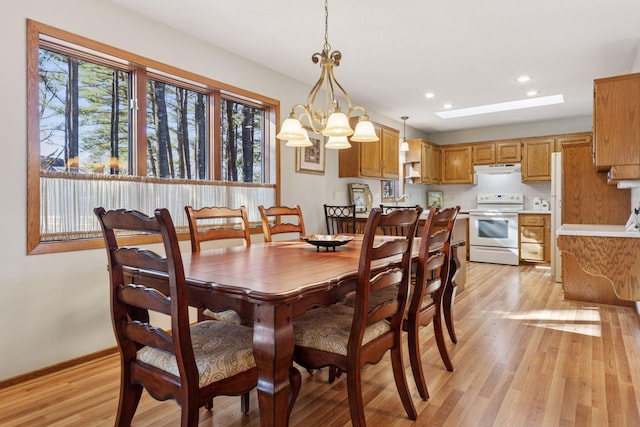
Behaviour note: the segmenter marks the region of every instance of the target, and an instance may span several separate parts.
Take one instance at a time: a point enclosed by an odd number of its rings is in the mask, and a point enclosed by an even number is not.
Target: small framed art
[[[373,199],[372,194],[369,188],[368,184],[360,184],[352,183],[348,185],[350,195],[350,199],[351,203],[355,205],[356,212],[367,212],[371,210],[372,206]]]
[[[428,192],[427,195],[427,206],[430,207],[434,207],[442,208],[443,206],[443,193],[438,191],[434,191],[436,192]]]
[[[325,155],[324,136],[313,132],[310,128],[305,128],[308,132],[310,141],[312,142],[312,145],[307,147],[296,147],[296,172],[324,175],[325,173]]]
[[[381,196],[382,202],[396,202],[398,182],[394,180],[381,180]]]

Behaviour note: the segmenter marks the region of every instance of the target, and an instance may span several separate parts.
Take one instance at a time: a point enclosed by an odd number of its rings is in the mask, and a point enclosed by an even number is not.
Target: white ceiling
[[[407,125],[429,133],[532,121],[591,115],[593,79],[631,73],[640,43],[640,0],[539,0],[526,2],[519,0],[403,0],[399,1],[331,0],[329,4],[329,42],[333,50],[340,50],[344,56],[335,76],[357,104],[399,121],[401,116],[408,115]],[[324,2],[320,0],[179,0],[110,0],[143,15],[257,62],[312,86],[319,77],[319,66],[311,62],[311,55],[322,50],[324,39]],[[564,94],[565,104],[445,120],[434,115],[447,102],[461,108],[525,98],[528,89],[537,89],[540,96]],[[516,78],[523,74],[531,75],[532,80],[526,84],[517,83]],[[424,97],[429,90],[437,94],[432,100]],[[282,114],[288,114],[289,106],[283,106]]]

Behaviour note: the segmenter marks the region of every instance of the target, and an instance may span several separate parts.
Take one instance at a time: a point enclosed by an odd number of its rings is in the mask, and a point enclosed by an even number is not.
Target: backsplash
[[[442,191],[444,206],[451,206],[460,205],[463,212],[476,207],[476,197],[478,193],[495,193],[499,192],[524,194],[524,210],[532,210],[534,198],[550,201],[551,182],[527,183],[521,183],[521,174],[517,173],[499,175],[476,175],[476,185],[468,184],[439,185],[407,184],[405,189],[406,197],[405,204],[419,204],[423,207],[427,207],[427,191]]]

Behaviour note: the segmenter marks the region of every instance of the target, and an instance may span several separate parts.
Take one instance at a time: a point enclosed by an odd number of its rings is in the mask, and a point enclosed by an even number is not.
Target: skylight
[[[490,104],[479,106],[436,112],[435,114],[444,119],[454,118],[485,114],[528,108],[564,103],[564,98],[562,94],[548,96],[524,99],[500,103]]]

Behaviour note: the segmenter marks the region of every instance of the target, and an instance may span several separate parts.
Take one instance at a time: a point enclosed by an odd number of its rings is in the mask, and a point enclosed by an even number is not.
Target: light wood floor
[[[453,373],[445,370],[435,347],[431,326],[423,328],[424,362],[431,398],[427,401],[420,400],[408,367],[407,372],[419,417],[415,423],[407,419],[395,389],[388,354],[380,364],[368,366],[363,375],[363,389],[368,425],[376,426],[640,426],[640,323],[631,309],[563,301],[561,285],[551,281],[548,268],[531,266],[519,267],[469,263],[467,291],[456,300],[455,313],[459,342],[448,346],[456,369]],[[0,426],[113,426],[118,396],[119,365],[116,354],[34,380],[0,390]],[[344,376],[331,385],[326,382],[327,374],[324,370],[312,375],[303,371],[302,389],[292,414],[291,426],[350,426]],[[214,400],[214,413],[201,409],[199,426],[259,426],[258,406],[254,390],[249,415],[241,415],[239,398],[219,397]],[[157,402],[144,393],[133,426],[176,426],[180,420],[175,402]]]

